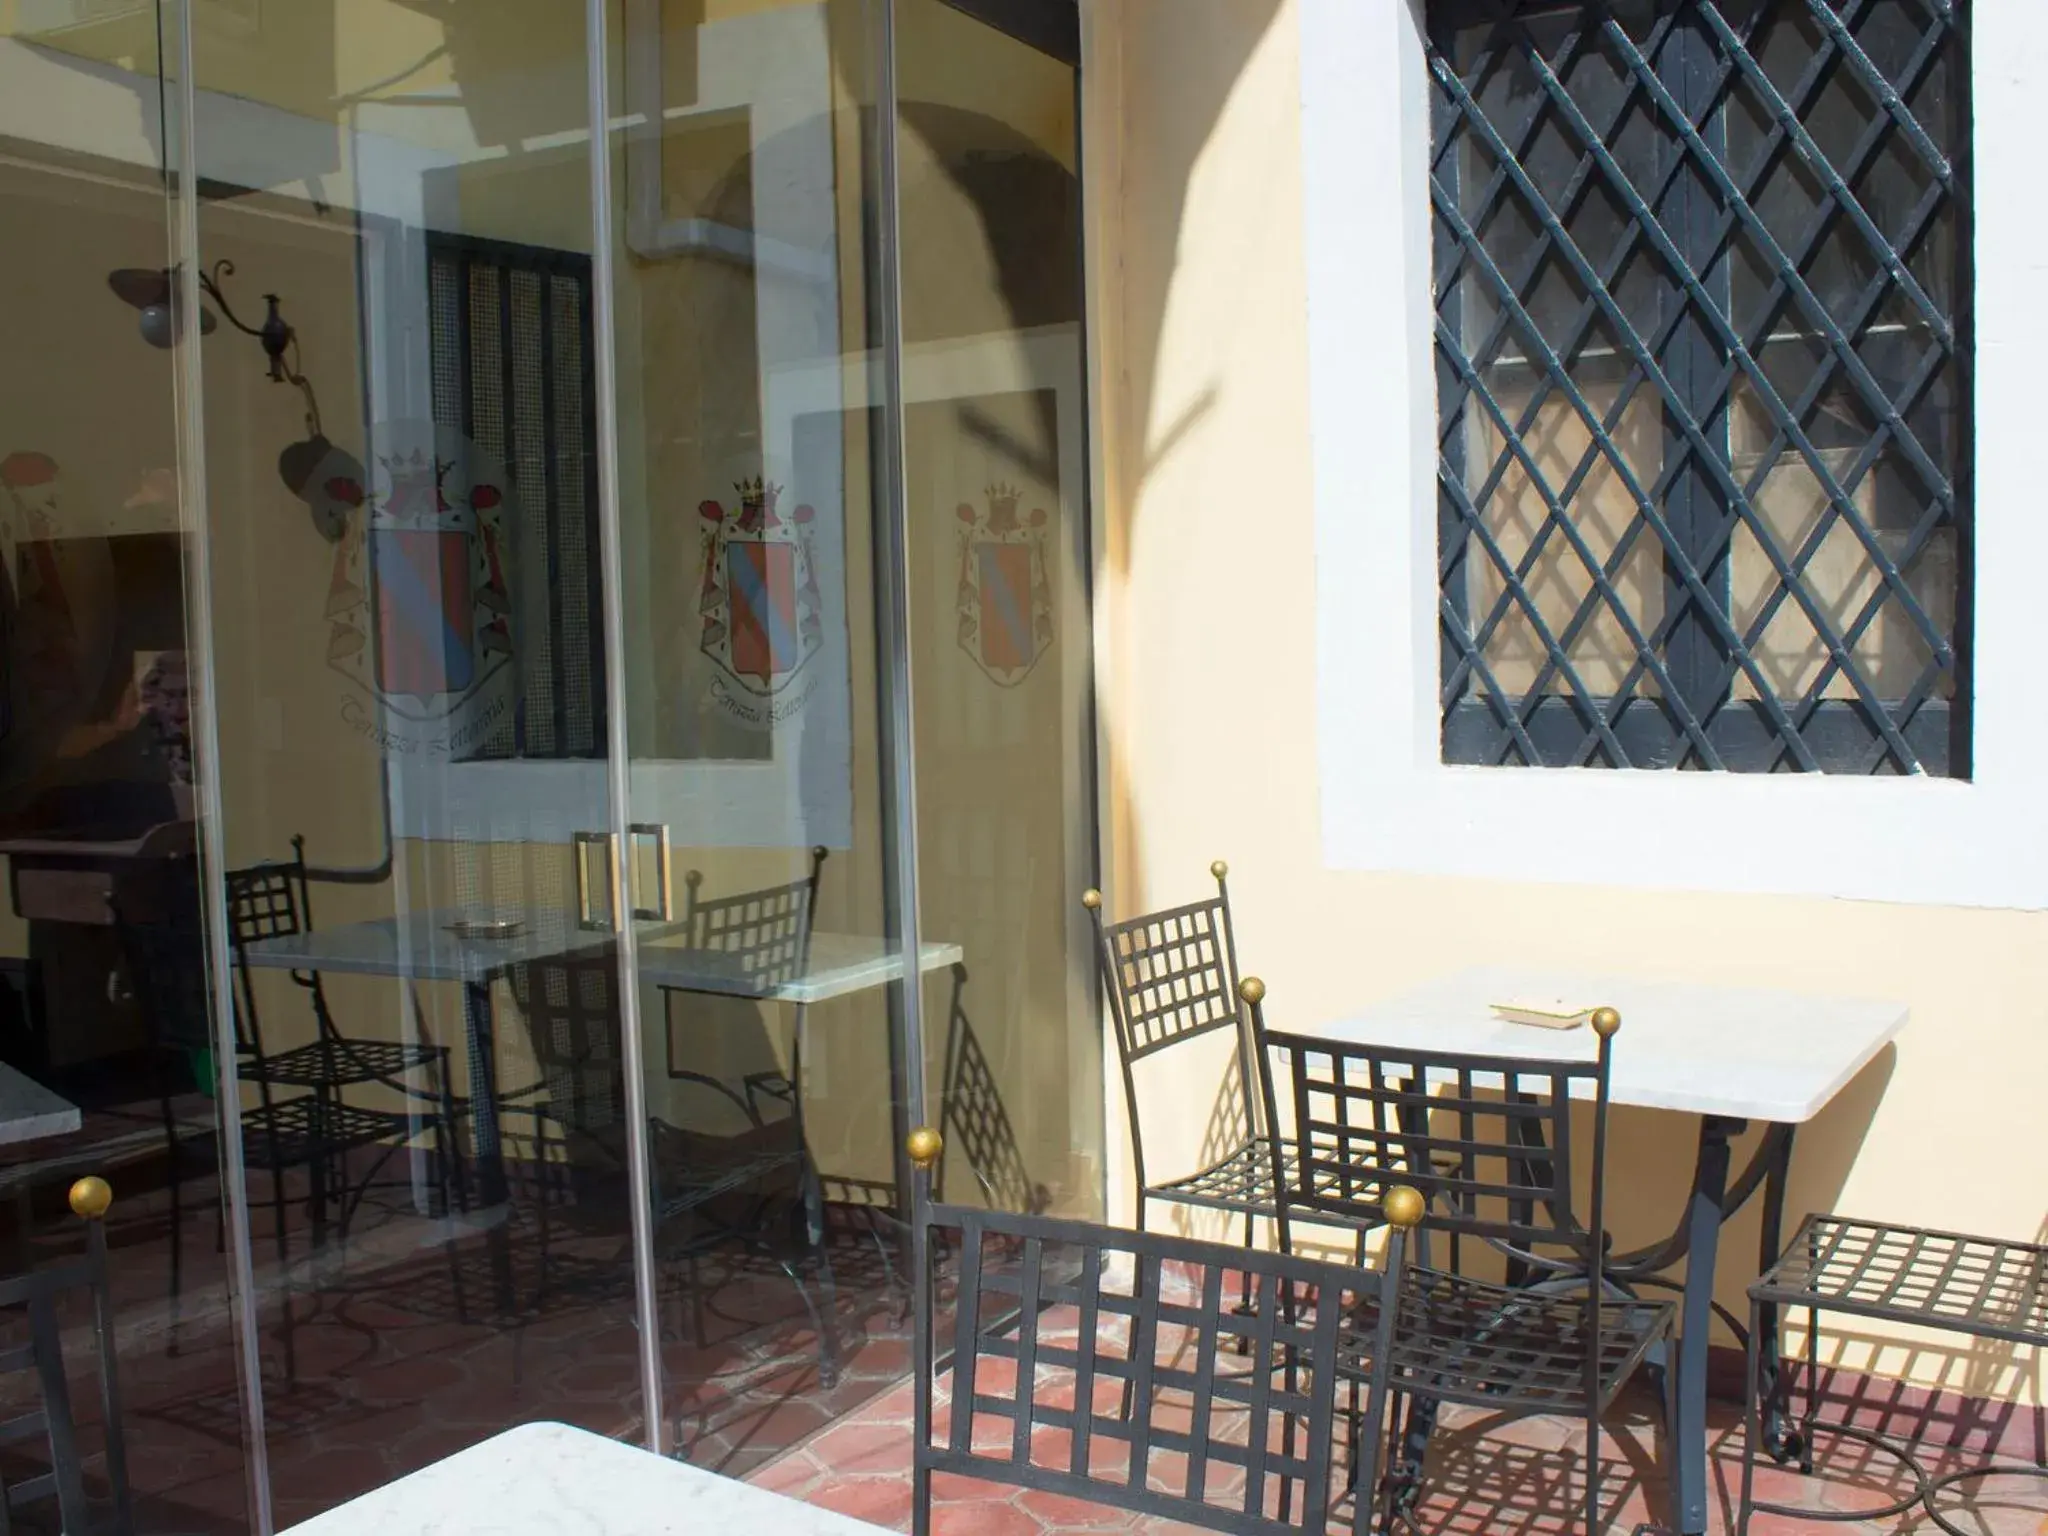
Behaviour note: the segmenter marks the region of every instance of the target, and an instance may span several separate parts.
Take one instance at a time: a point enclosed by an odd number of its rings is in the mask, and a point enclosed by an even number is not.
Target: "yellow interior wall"
[[[1296,0],[1108,0],[1093,21],[1089,129],[1110,205],[1096,213],[1108,557],[1101,586],[1113,635],[1103,716],[1113,773],[1113,905],[1124,914],[1198,895],[1210,857],[1229,858],[1243,964],[1270,984],[1269,1019],[1280,1028],[1329,1020],[1446,972],[1479,963],[1616,971],[1898,1000],[1912,1009],[1906,1034],[1798,1135],[1787,1222],[1815,1209],[2040,1241],[2048,1195],[2039,1161],[2024,1152],[2048,1068],[2048,914],[1522,884],[1332,870],[1323,864],[1315,729],[1317,653],[1299,115],[1299,42]],[[1667,1113],[1616,1111],[1611,1159],[1620,1176],[1610,1217],[1623,1247],[1649,1240],[1674,1219],[1690,1176],[1696,1121]],[[1832,1358],[1968,1389],[2038,1393],[2030,1362],[2015,1380],[2004,1351],[1913,1341],[1840,1319],[1826,1333]],[[1207,1070],[1156,1083],[1151,1136],[1189,1151],[1206,1118],[1174,1107],[1212,1101],[1215,1079]],[[1757,1264],[1758,1212],[1754,1203],[1726,1228],[1716,1280],[1720,1301],[1739,1310]],[[1626,827],[1587,826],[1587,838],[1626,837]]]

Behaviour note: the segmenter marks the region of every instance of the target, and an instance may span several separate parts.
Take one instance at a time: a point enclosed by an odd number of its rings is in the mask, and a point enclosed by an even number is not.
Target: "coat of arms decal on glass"
[[[1054,632],[1051,586],[1046,561],[1051,518],[1042,506],[1020,517],[1021,490],[1001,483],[986,488],[982,507],[963,502],[957,508],[959,556],[956,599],[958,644],[992,681],[1007,688],[1023,682],[1052,643]]]
[[[814,561],[815,510],[809,503],[782,509],[782,487],[762,477],[738,481],[732,505],[708,498],[698,506],[702,527],[699,580],[700,648],[721,669],[712,689],[715,702],[745,724],[766,727],[790,716],[806,699],[816,680],[803,674],[806,665],[824,645],[823,611]]]
[[[382,704],[381,732],[393,746],[467,757],[512,722],[515,637],[510,477],[489,453],[447,428],[410,424],[384,434],[392,448],[376,453],[369,487],[332,487],[330,493],[363,509],[347,522],[335,553],[327,604],[329,665]]]

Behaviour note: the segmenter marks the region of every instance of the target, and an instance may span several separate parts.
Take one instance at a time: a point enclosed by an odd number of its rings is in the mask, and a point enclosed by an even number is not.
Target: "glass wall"
[[[965,947],[964,974],[928,989],[927,1069],[954,1152],[937,1184],[945,1198],[1091,1218],[1101,1214],[1102,1049],[1083,891],[1095,882],[1087,443],[1076,68],[940,0],[903,0],[895,7],[903,349],[901,369],[920,888],[928,929]]]
[[[199,921],[190,612],[196,548],[180,501],[175,337],[185,326],[168,273],[180,235],[179,33],[151,7],[0,6],[0,532],[0,937],[0,1342],[0,1418],[42,1407],[78,1427],[78,1481],[96,1520],[113,1518],[121,1481],[135,1528],[203,1532],[247,1529],[252,1486],[226,1217],[217,1170],[223,1138],[212,1072]],[[73,1383],[68,1405],[45,1402],[21,1348],[58,1351]],[[111,1188],[96,1243],[68,1197],[89,1176]],[[18,1442],[0,1476],[15,1488],[48,1449]],[[100,1353],[112,1357],[120,1411],[111,1413],[92,1377]],[[15,1518],[57,1528],[60,1511],[52,1498],[16,1507]],[[54,1336],[35,1328],[35,1291],[54,1301]]]
[[[562,1419],[742,1476],[900,1380],[910,1358],[904,1135],[920,1113],[946,1130],[945,1198],[1091,1215],[1101,1208],[1101,1043],[1080,891],[1094,875],[1086,466],[1074,68],[937,0],[492,0],[173,0],[124,6],[0,0],[0,224],[0,373],[0,849],[13,877],[0,937],[5,1062],[72,1117],[14,1135],[0,1090],[0,1174],[16,1192],[6,1277],[90,1248],[64,1194],[79,1173],[104,1174],[128,1480],[177,1529],[281,1528],[516,1423]]]

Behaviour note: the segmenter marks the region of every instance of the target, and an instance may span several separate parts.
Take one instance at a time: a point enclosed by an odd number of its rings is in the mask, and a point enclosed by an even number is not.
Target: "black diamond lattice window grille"
[[[1438,387],[1443,758],[1457,763],[1969,775],[1968,77],[1965,0],[1432,0],[1428,44]]]

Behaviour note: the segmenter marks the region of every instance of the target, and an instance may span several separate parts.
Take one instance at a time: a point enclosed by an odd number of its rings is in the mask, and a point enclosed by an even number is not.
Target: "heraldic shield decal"
[[[809,680],[798,681],[802,668],[823,646],[823,615],[814,559],[815,510],[803,503],[785,514],[779,506],[783,487],[756,477],[736,483],[737,500],[730,506],[709,498],[700,504],[702,539],[699,576],[700,648],[741,693],[722,688],[715,693],[728,712],[746,723],[765,726],[788,716],[808,693]]]
[[[480,745],[513,711],[515,630],[509,476],[495,458],[451,428],[406,423],[382,433],[360,513],[350,518],[336,550],[327,604],[329,665],[385,706],[385,734],[395,744],[464,754]]]
[[[962,502],[956,514],[960,527],[957,595],[957,642],[992,680],[1006,688],[1023,682],[1052,643],[1054,633],[1051,588],[1046,562],[1049,517],[1044,508],[1034,508],[1026,519],[1017,515],[1021,491],[999,483],[986,489],[984,509]]]

